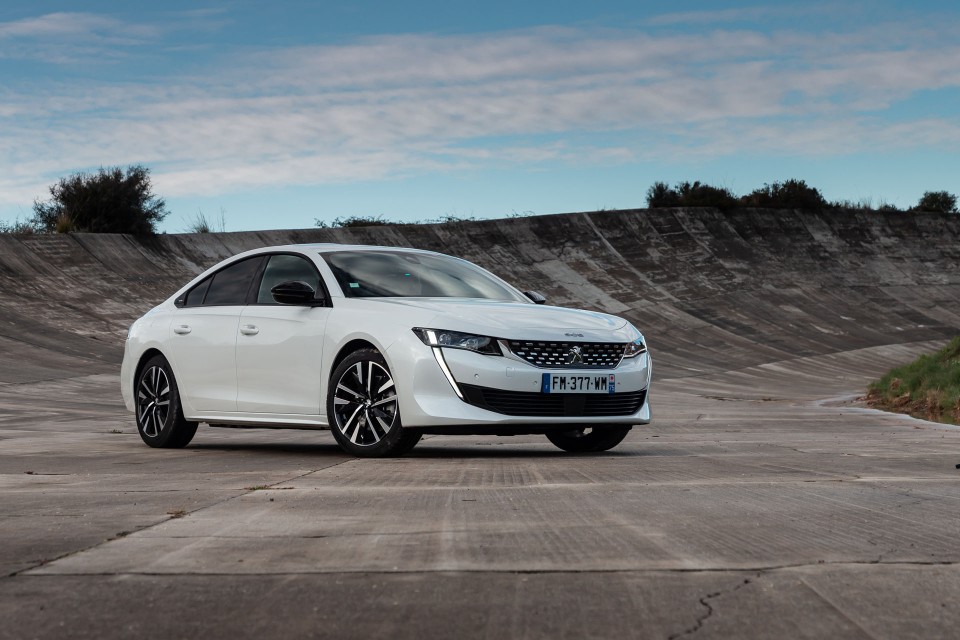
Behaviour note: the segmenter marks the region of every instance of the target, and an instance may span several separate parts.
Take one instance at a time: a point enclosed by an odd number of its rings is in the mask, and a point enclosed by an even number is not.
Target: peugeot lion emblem
[[[582,364],[583,362],[581,347],[577,346],[572,346],[568,352],[566,358],[566,364],[570,365],[579,363]]]

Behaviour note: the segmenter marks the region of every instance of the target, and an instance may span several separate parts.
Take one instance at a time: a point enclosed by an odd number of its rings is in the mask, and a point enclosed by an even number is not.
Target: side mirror
[[[277,303],[289,305],[301,305],[310,304],[316,302],[316,291],[309,285],[301,281],[289,281],[278,284],[271,289],[271,293],[273,298]]]
[[[536,304],[540,304],[541,305],[546,303],[547,299],[545,296],[538,292],[534,291],[523,291],[524,295],[528,297],[532,301]]]

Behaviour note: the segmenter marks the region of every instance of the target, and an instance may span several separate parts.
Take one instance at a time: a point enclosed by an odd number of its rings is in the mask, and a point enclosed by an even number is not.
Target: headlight
[[[414,333],[427,345],[435,347],[445,347],[463,349],[489,355],[503,355],[495,338],[453,331],[435,329],[413,328]]]
[[[626,345],[623,358],[632,358],[647,352],[646,342],[644,336],[634,328],[637,336],[636,339]]]

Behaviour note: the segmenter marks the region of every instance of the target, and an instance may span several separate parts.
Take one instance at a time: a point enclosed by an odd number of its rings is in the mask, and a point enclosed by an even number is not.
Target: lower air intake
[[[646,390],[611,394],[551,394],[509,391],[471,385],[460,384],[465,400],[472,405],[505,415],[527,417],[608,417],[633,415],[641,408],[645,400]]]

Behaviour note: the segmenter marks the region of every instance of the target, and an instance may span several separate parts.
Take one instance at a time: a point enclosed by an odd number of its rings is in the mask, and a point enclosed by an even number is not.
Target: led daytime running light
[[[467,350],[486,355],[503,355],[497,340],[491,337],[455,331],[436,329],[414,328],[414,333],[427,345],[433,347],[455,348]]]
[[[645,343],[642,338],[638,338],[638,339],[625,345],[623,358],[632,358],[647,352],[647,349]]]

